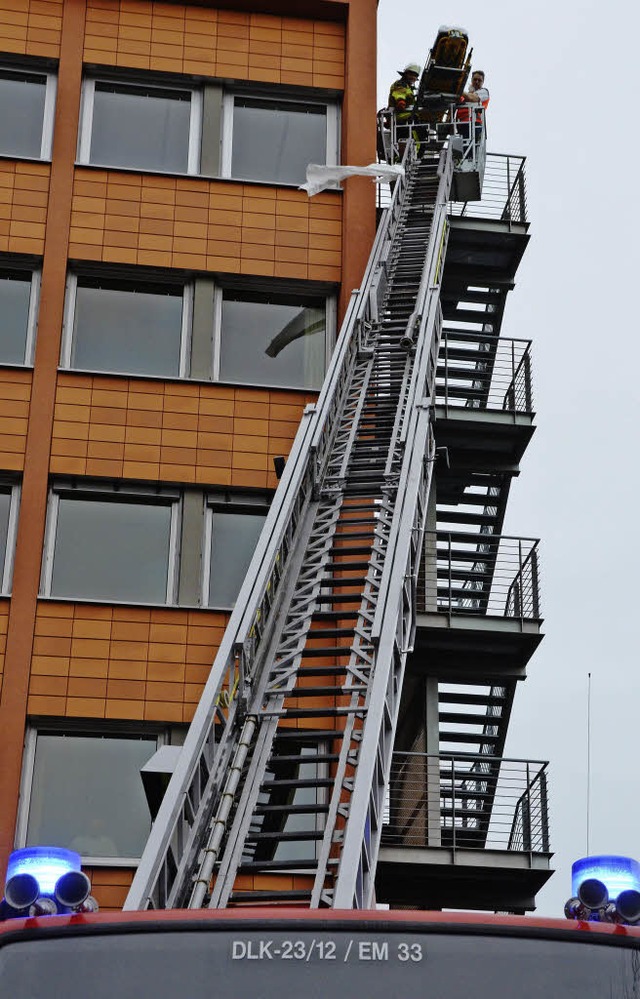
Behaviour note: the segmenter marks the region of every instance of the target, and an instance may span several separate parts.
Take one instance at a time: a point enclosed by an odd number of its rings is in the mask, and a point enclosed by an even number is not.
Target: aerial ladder
[[[410,139],[404,154],[405,175],[398,178],[379,226],[362,285],[352,295],[319,401],[307,406],[250,567],[154,823],[124,908],[224,907],[259,903],[364,909],[374,904],[374,882],[405,662],[414,640],[416,587],[435,458],[432,406],[441,327],[440,289],[448,235],[447,211],[454,177],[452,142],[434,136],[419,158]],[[253,877],[251,892],[243,888],[242,876]]]

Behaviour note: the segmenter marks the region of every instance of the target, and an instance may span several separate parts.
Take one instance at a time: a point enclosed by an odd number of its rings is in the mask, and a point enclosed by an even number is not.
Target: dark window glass
[[[246,574],[265,520],[266,513],[219,512],[214,510],[212,521],[209,606],[229,607],[233,606]]]
[[[293,919],[285,930],[265,918],[263,929],[247,928],[245,919],[230,929],[209,921],[209,929],[135,932],[142,924],[130,924],[129,931],[88,934],[83,927],[45,939],[44,927],[35,940],[33,929],[24,930],[24,943],[12,936],[0,951],[0,977],[2,995],[38,999],[64,994],[65,999],[86,999],[88,981],[92,999],[137,999],[141,996],[169,999],[184,995],[196,999],[238,999],[280,999],[291,994],[320,999],[336,994],[346,999],[401,997],[405,999],[548,999],[632,999],[637,993],[640,960],[638,948],[603,944],[498,935],[447,933],[442,925],[437,933],[417,933],[414,926],[407,930],[399,923],[372,922],[365,931],[353,921],[349,929],[313,924]]]
[[[76,735],[38,734],[29,814],[27,840],[28,845],[56,845],[72,849],[86,857],[139,857],[150,829],[150,818],[139,770],[156,750],[156,738],[151,736],[142,738],[119,738]]]
[[[96,84],[94,99],[90,157],[90,162],[110,166],[184,173],[188,168],[188,158],[191,94],[186,91],[164,91],[134,87],[128,88]]]
[[[0,273],[0,363],[24,364],[27,338],[31,287],[31,275],[4,275]]]
[[[169,560],[171,506],[121,501],[74,499],[60,497],[53,563],[51,594],[58,597],[81,597],[125,602],[166,603]]]
[[[0,78],[0,154],[11,156],[19,156],[39,158],[41,154],[46,88],[46,77],[15,73],[1,73]]]
[[[0,586],[1,588],[6,556],[11,498],[11,492],[0,492]]]
[[[240,296],[225,292],[223,297],[220,360],[220,380],[233,382],[316,389],[321,386],[325,370],[326,328],[326,309],[324,303],[301,302],[288,298],[261,298],[246,295]]]
[[[137,290],[112,287],[100,287],[83,282],[78,284],[75,305],[72,356],[72,367],[91,370],[108,371],[169,377],[179,375],[183,299],[182,289],[154,290]]]
[[[232,153],[232,176],[236,178],[298,185],[304,183],[308,163],[326,164],[326,134],[327,128],[326,107],[314,105],[291,104],[250,99],[235,98],[234,107]]]

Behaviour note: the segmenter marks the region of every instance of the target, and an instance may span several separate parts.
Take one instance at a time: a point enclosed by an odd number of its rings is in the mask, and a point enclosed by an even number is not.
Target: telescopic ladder
[[[405,155],[405,175],[397,180],[379,228],[361,288],[353,294],[318,403],[307,406],[253,559],[138,868],[125,908],[223,907],[253,902],[292,903],[313,907],[366,908],[374,903],[374,881],[405,661],[414,639],[416,586],[434,459],[430,422],[441,325],[439,294],[447,239],[447,208],[453,176],[452,154],[446,143],[432,142],[420,160],[410,140]],[[268,889],[249,893],[238,889],[238,876],[269,874]],[[303,875],[278,886],[282,872]]]

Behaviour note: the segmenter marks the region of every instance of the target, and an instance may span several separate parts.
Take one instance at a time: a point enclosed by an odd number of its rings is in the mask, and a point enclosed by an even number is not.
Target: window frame
[[[264,512],[265,521],[271,505],[271,497],[264,494],[249,494],[245,495],[224,493],[208,492],[205,496],[205,510],[202,557],[202,581],[201,604],[204,609],[213,610],[229,611],[233,607],[209,603],[211,567],[211,551],[213,535],[213,520],[216,512],[221,513],[235,513],[254,514]]]
[[[296,188],[300,185],[275,180],[271,181],[254,180],[250,178],[234,177],[232,171],[232,159],[235,99],[241,98],[272,101],[279,104],[288,104],[317,105],[326,108],[326,164],[330,166],[338,165],[340,153],[340,110],[337,101],[329,98],[292,96],[285,94],[276,96],[273,91],[248,93],[237,90],[228,90],[223,94],[222,109],[221,149],[220,173],[221,177],[243,183],[255,183]]]
[[[116,723],[104,728],[99,722],[91,728],[81,724],[75,724],[71,718],[66,718],[59,721],[48,721],[28,720],[24,743],[19,802],[15,836],[15,848],[19,849],[26,845],[33,787],[37,741],[38,735],[81,736],[106,739],[111,738],[132,738],[148,736],[156,736],[156,751],[163,746],[172,744],[171,731],[169,725],[158,728],[135,728],[125,723]],[[104,857],[88,855],[81,855],[83,865],[115,867],[138,867],[141,857]],[[153,820],[149,812],[149,824],[151,829]]]
[[[37,324],[41,282],[41,267],[12,266],[10,261],[0,260],[0,280],[6,275],[21,273],[25,275],[30,275],[30,286],[24,358],[22,362],[0,361],[0,367],[10,367],[15,368],[32,367],[34,362]]]
[[[90,484],[72,485],[60,482],[50,486],[49,494],[39,597],[64,602],[82,602],[107,605],[148,606],[166,607],[178,605],[177,598],[179,578],[179,565],[182,495],[179,490],[165,489],[152,490],[126,483],[120,488]],[[61,597],[51,592],[58,521],[59,504],[60,498],[93,501],[132,501],[150,505],[170,506],[171,511],[167,575],[166,598],[163,603],[140,600],[118,600],[84,596]]]
[[[49,70],[42,68],[24,68],[2,62],[0,66],[0,78],[30,77],[45,77],[45,98],[44,102],[41,143],[39,156],[32,157],[9,153],[0,152],[0,158],[6,158],[30,161],[50,161],[52,157],[52,151],[57,88],[57,75]]]
[[[137,173],[163,174],[171,176],[199,176],[203,111],[202,88],[196,85],[191,86],[187,83],[162,83],[153,78],[149,83],[103,75],[85,76],[83,81],[77,153],[77,161],[79,165],[92,166],[115,171],[133,171]],[[189,134],[187,153],[187,168],[185,172],[127,166],[115,166],[91,161],[91,147],[94,112],[95,84],[109,84],[124,91],[128,88],[143,87],[150,90],[156,90],[160,93],[170,91],[183,91],[190,94],[190,111]]]
[[[245,386],[252,388],[272,388],[279,391],[321,392],[321,385],[316,388],[300,385],[276,386],[265,380],[261,382],[245,381],[239,382],[220,379],[222,336],[222,306],[225,292],[231,292],[241,298],[243,291],[253,295],[263,294],[265,298],[272,296],[294,297],[299,293],[301,298],[315,298],[313,289],[307,292],[285,287],[261,285],[250,286],[234,285],[216,282],[214,289],[214,315],[212,383]],[[323,382],[329,367],[337,338],[337,298],[335,294],[318,292],[317,297],[319,302],[324,301],[326,318],[325,335],[324,368]]]
[[[176,282],[175,287],[182,287],[182,319],[180,335],[179,364],[179,374],[164,376],[160,375],[128,372],[117,368],[107,369],[86,368],[71,366],[74,341],[74,328],[78,281],[84,278],[102,280],[102,276],[69,270],[66,285],[60,363],[61,369],[86,373],[111,374],[128,377],[132,377],[189,380],[189,367],[193,321],[194,281]],[[104,276],[105,288],[110,286],[125,291],[135,284],[135,278]],[[140,280],[140,285],[151,286],[156,283],[160,287],[168,282],[151,277]]]
[[[9,597],[12,591],[13,574],[21,493],[21,484],[4,479],[0,481],[0,492],[9,494],[10,500],[4,563],[0,568],[0,598]]]

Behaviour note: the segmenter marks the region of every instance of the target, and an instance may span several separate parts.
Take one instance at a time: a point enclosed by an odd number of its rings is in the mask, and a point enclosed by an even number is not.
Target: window
[[[205,606],[228,608],[234,605],[258,542],[269,506],[264,498],[233,499],[211,496],[209,500],[205,537],[204,580],[203,602]]]
[[[66,319],[62,366],[77,369],[170,377],[185,375],[188,334],[192,299],[191,289],[182,285],[122,282],[70,275],[68,282]]]
[[[15,547],[20,491],[20,486],[0,483],[0,595],[8,595],[11,591],[13,560]]]
[[[39,273],[26,270],[8,270],[0,269],[0,314],[2,318],[0,325],[0,364],[11,364],[22,365],[32,363],[37,310],[37,301],[39,286]]]
[[[33,73],[0,68],[0,155],[44,159],[50,158],[55,100],[55,78],[46,73]]]
[[[299,185],[306,180],[306,168],[309,163],[334,164],[338,163],[338,118],[336,106],[331,104],[226,95],[224,109],[223,176],[272,183]]]
[[[198,276],[188,285],[166,276],[162,279],[150,269],[137,278],[131,269],[123,269],[121,278],[109,273],[70,274],[68,279],[61,366],[71,369],[166,378],[188,378],[273,387],[316,390],[322,386],[335,335],[335,299],[316,290],[309,294],[309,283],[264,282],[261,290],[216,286],[212,277]]]
[[[165,491],[155,494],[141,488],[137,493],[130,486],[127,490],[99,491],[94,488],[56,488],[52,493],[48,524],[47,555],[44,565],[43,591],[46,596],[154,604],[174,602],[178,517],[178,495]]]
[[[83,94],[83,113],[80,139],[79,158],[81,162],[106,166],[176,173],[197,173],[199,169],[201,114],[201,95],[199,91],[183,88],[131,84],[90,79],[86,81]]]
[[[132,862],[139,858],[151,826],[150,815],[143,788],[140,771],[157,749],[159,738],[157,734],[88,734],[83,732],[39,731],[31,729],[27,735],[23,781],[25,809],[20,818],[18,839],[26,845],[56,845],[76,850],[84,859]]]
[[[219,341],[218,376],[221,381],[285,387],[316,389],[321,387],[328,361],[327,312],[327,300],[296,295],[256,294],[225,289],[219,293],[218,312]]]

